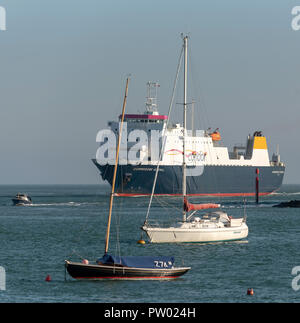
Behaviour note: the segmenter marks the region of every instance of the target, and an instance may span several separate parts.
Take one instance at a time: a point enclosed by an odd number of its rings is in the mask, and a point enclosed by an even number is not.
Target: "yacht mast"
[[[122,130],[124,119],[126,103],[127,99],[128,89],[129,78],[127,78],[126,82],[126,86],[124,98],[123,102],[122,113],[121,122],[119,130],[119,135],[117,147],[115,164],[114,169],[112,187],[110,198],[109,211],[107,229],[106,233],[105,250],[105,255],[107,252],[109,243],[110,229],[112,212],[113,200],[115,193],[115,184],[117,172],[118,163],[120,147]]]
[[[183,170],[182,168],[183,176],[183,181],[182,186],[183,192],[182,190],[183,198],[183,203],[186,196],[186,155],[185,151],[186,145],[185,141],[186,133],[186,125],[187,95],[187,54],[188,36],[183,37],[184,43],[184,92],[183,113]],[[183,207],[183,222],[186,222],[186,212]]]

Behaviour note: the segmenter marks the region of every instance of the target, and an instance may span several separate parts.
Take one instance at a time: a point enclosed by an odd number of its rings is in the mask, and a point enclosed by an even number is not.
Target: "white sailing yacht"
[[[246,223],[246,216],[234,219],[222,211],[217,211],[205,213],[201,216],[195,216],[197,211],[205,209],[214,209],[222,207],[218,204],[211,203],[205,204],[192,204],[188,202],[186,188],[186,148],[185,148],[187,104],[187,63],[188,35],[183,38],[184,64],[184,75],[183,120],[183,158],[182,175],[183,216],[182,221],[176,223],[172,226],[165,227],[159,226],[154,226],[149,223],[148,218],[150,208],[154,193],[159,166],[158,161],[157,169],[145,222],[141,229],[146,232],[150,242],[155,243],[199,242],[214,242],[238,240],[245,238],[248,234],[248,227]]]

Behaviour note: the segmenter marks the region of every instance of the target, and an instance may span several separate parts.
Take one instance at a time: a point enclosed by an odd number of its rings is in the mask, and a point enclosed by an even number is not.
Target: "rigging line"
[[[74,249],[72,249],[72,251],[70,255],[70,256],[75,255],[82,259],[86,259],[81,255]]]
[[[168,209],[171,208],[175,209],[177,211],[179,210],[180,211],[183,209],[178,207],[177,207],[172,204],[165,201],[161,200],[158,198],[154,196],[154,197],[159,204],[163,207],[168,208]]]
[[[196,97],[196,101],[198,102],[199,108],[200,109],[196,109],[197,118],[199,119],[201,127],[205,128],[211,125],[209,118],[209,117],[206,106],[205,97],[202,90],[201,82],[199,82],[200,78],[198,74],[198,69],[193,59],[192,58],[192,44],[190,44],[190,49],[188,55],[189,55],[190,67],[190,72],[192,79],[193,82],[191,84],[192,90]],[[200,114],[198,110],[202,110],[202,114],[200,117]]]
[[[171,205],[161,201],[160,202],[157,198],[157,203],[163,208],[169,210],[171,208],[176,210],[177,211],[179,210],[180,211],[182,210]]]
[[[90,222],[91,221],[87,220],[83,222],[82,223],[78,230],[78,234],[76,234],[73,240],[74,247],[70,256],[75,255],[82,259],[88,258],[86,257],[88,256],[84,257],[83,256],[78,254],[76,250],[78,248],[79,242],[80,241],[81,241],[83,236],[92,235],[90,234],[95,233],[99,230],[95,228],[97,227],[96,226],[90,227],[89,228]]]
[[[163,216],[166,217],[168,216],[169,220],[171,216],[172,219],[174,219],[174,212],[170,212],[171,210],[169,209],[173,209],[177,212],[175,213],[180,213],[178,212],[182,211],[182,208],[179,208],[171,205],[165,204],[162,202],[158,200],[157,201],[158,205],[160,205],[160,207],[166,210],[166,214]]]
[[[176,87],[180,69],[182,60],[182,57],[184,48],[182,45],[182,47],[177,68],[176,76],[174,82],[171,100],[170,102],[168,114],[168,118],[162,134],[163,138],[163,143],[162,148],[160,152],[159,159],[158,161],[154,179],[152,190],[148,207],[146,215],[146,217],[145,221],[146,223],[149,216],[150,209],[153,198],[155,188],[159,170],[160,162],[163,156],[162,155],[164,151],[167,137],[165,134],[166,134],[170,120],[170,116],[173,104]]]
[[[171,208],[174,209],[179,215],[179,212],[183,209],[170,205],[166,204],[166,202],[164,202],[155,196],[154,197],[160,207],[166,211],[166,212],[164,215],[164,219],[159,218],[159,219],[154,221],[161,223],[166,223],[166,218],[168,221],[169,224],[170,220],[173,221],[174,221],[174,212],[172,212]]]
[[[117,207],[115,219],[116,233],[116,242],[115,251],[118,256],[121,257],[120,239],[120,228],[122,212],[121,210],[123,209],[123,200],[122,198],[118,200]]]
[[[197,115],[204,130],[205,129],[211,125],[209,118],[208,112],[207,112],[205,100],[203,92],[201,91],[201,87],[198,81],[199,80],[198,73],[197,74],[198,69],[196,68],[195,67],[195,63],[192,58],[192,46],[190,45],[189,57],[191,68],[191,74],[193,82],[192,83],[192,87],[195,83],[197,85],[196,96],[199,103],[199,107],[202,111],[202,118],[200,117],[200,113],[197,109],[196,111]],[[218,159],[218,157],[215,152],[213,148],[214,147],[214,143],[212,141],[212,147],[208,145],[205,146],[207,147],[211,161],[212,164],[212,158],[214,157]],[[213,170],[212,175],[211,174],[213,184],[218,191],[218,184],[217,175],[215,170]],[[221,205],[221,199],[219,195],[218,200]],[[203,123],[201,122],[202,120],[203,118]],[[207,123],[206,125],[205,127],[205,123]]]

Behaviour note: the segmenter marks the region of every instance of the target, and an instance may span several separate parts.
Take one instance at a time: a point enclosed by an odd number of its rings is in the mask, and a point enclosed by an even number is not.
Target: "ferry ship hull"
[[[256,194],[256,169],[259,168],[259,195],[267,195],[279,189],[282,183],[285,170],[285,166],[264,166],[260,167],[250,166],[231,166],[205,165],[203,172],[200,176],[187,176],[187,195],[194,196],[207,196],[211,195],[220,196],[252,196]],[[119,165],[116,184],[116,193],[121,196],[128,196],[149,195],[151,194],[156,168],[154,165]],[[155,195],[182,195],[182,168],[180,165],[172,166],[161,165],[160,167],[155,190]],[[96,160],[92,160],[100,171],[102,179],[111,184],[113,176],[113,166],[108,164],[102,165],[98,164]]]

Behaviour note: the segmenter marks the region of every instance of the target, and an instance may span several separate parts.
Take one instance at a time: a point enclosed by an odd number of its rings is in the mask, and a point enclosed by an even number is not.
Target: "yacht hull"
[[[67,261],[66,259],[65,264],[66,269],[72,278],[78,279],[99,280],[103,279],[134,280],[169,279],[173,279],[177,278],[181,276],[191,269],[188,267],[182,267],[167,269],[140,268],[132,267],[119,266],[115,266],[92,264],[82,264],[82,263]]]
[[[173,227],[165,228],[161,228],[149,227],[143,226],[142,228],[146,233],[151,243],[177,243],[194,242],[198,243],[219,242],[229,241],[240,240],[248,236],[248,227],[244,222],[241,226],[237,227],[211,228],[193,228],[195,229],[187,228]]]

